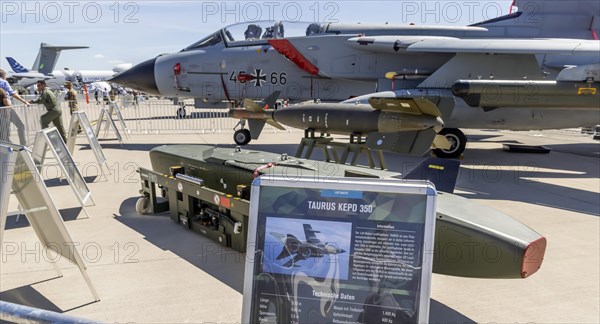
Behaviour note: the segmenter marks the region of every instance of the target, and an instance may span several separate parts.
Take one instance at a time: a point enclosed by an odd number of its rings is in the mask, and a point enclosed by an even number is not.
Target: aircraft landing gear
[[[244,145],[248,144],[251,140],[251,135],[249,130],[247,129],[240,129],[234,132],[234,140],[236,144],[240,145]]]
[[[177,113],[176,114],[177,118],[181,119],[185,118],[187,113],[185,108],[183,107],[181,107],[177,109]]]
[[[440,135],[444,135],[451,144],[450,149],[435,149],[434,152],[437,157],[444,158],[459,158],[464,151],[466,147],[467,139],[463,132],[456,128],[445,128],[439,132]]]
[[[186,117],[187,113],[186,109],[186,105],[184,101],[183,100],[179,100],[179,98],[175,98],[173,101],[174,105],[178,105],[180,107],[177,109],[176,116],[178,119],[182,119]]]
[[[234,128],[235,132],[233,138],[234,136],[234,140],[237,145],[244,145],[248,144],[251,140],[251,134],[249,130],[245,128],[246,123],[246,119],[241,119],[238,123]],[[235,130],[239,125],[240,129]]]

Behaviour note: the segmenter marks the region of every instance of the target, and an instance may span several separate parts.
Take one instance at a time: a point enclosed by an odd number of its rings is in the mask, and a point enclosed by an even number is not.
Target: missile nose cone
[[[161,95],[156,83],[155,76],[155,67],[156,57],[138,64],[112,78],[110,81],[121,85],[127,87],[150,94],[157,95]]]
[[[469,83],[460,81],[455,82],[452,87],[451,90],[454,96],[463,97],[469,95],[470,91],[470,87]]]

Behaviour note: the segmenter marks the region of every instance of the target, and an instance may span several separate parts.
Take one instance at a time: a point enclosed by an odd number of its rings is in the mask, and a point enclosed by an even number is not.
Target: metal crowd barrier
[[[0,107],[0,140],[10,142],[21,145],[28,146],[32,145],[37,131],[41,129],[40,116],[47,111],[43,106],[33,105],[28,107],[24,105],[15,105],[10,107]]]
[[[209,133],[233,133],[238,120],[227,117],[227,109],[212,108],[198,109],[193,107],[193,100],[186,100],[183,105],[173,103],[173,100],[152,98],[148,99],[140,97],[136,103],[131,95],[120,96],[115,100],[119,105],[125,123],[133,134],[162,134]],[[33,105],[27,106],[20,104],[8,108],[4,107],[0,108],[0,140],[7,140],[13,143],[28,146],[33,144],[36,132],[41,129],[40,117],[47,111],[42,105]],[[103,108],[108,108],[107,104],[100,97],[97,103],[94,96],[90,94],[88,103],[82,94],[78,100],[78,110],[85,111],[94,128]],[[70,111],[68,102],[63,99],[64,94],[60,93],[56,96],[63,112],[62,116],[64,127],[68,128],[70,121]],[[263,133],[277,133],[282,131],[266,124]],[[178,109],[185,107],[186,115],[182,115]],[[27,100],[37,98],[34,96],[22,96]]]
[[[238,120],[227,117],[227,109],[211,108],[198,109],[193,107],[193,100],[179,101],[178,105],[169,99],[147,98],[140,96],[136,102],[132,95],[120,95],[115,100],[121,109],[122,116],[127,127],[133,134],[175,134],[198,133],[233,133]],[[36,132],[41,129],[40,118],[46,111],[42,105],[31,105],[27,107],[21,104],[8,108],[0,106],[0,139],[22,145],[32,145]],[[87,99],[80,93],[78,101],[78,109],[85,112],[94,129],[103,108],[109,108],[100,96],[98,103],[91,93]],[[64,127],[68,128],[70,121],[70,111],[68,102],[64,100],[64,91],[56,95],[63,112],[62,116]],[[598,127],[584,130],[580,128],[575,129],[559,130],[559,132],[577,134],[595,134],[599,138]],[[262,134],[284,132],[266,124]],[[37,98],[35,96],[21,96],[28,100]],[[185,108],[186,114],[182,116],[180,109]],[[301,131],[289,128],[286,132],[295,131]]]
[[[74,324],[79,323],[99,323],[99,322],[58,313],[46,310],[2,301],[0,301],[0,321],[4,322],[4,321],[12,323],[70,323]]]

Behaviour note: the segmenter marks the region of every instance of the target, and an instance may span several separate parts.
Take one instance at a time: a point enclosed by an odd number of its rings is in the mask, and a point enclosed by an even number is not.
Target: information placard
[[[258,323],[422,323],[428,321],[435,212],[436,191],[431,184],[421,181],[415,182],[340,178],[317,181],[313,178],[289,179],[264,175],[253,182],[244,291],[243,322]]]

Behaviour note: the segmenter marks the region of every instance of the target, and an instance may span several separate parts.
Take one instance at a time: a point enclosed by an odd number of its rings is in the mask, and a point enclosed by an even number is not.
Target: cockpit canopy
[[[222,42],[221,30],[218,31],[185,48],[184,51],[187,50],[199,49],[216,45]]]
[[[326,26],[318,23],[304,22],[266,21],[257,21],[255,22],[247,22],[231,25],[216,32],[185,48],[183,51],[186,51],[211,47],[224,42],[224,45],[228,47],[235,46],[242,46],[266,44],[269,39],[276,39],[288,37],[303,36],[311,36],[323,33]]]

